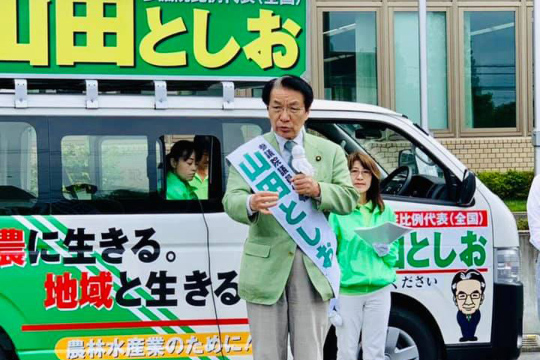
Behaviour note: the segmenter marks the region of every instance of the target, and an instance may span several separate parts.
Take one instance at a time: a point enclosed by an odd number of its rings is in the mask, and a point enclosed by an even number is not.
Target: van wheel
[[[410,311],[397,307],[391,310],[388,330],[385,348],[385,360],[435,360],[440,359],[441,350],[438,342],[432,333],[432,329],[421,317]],[[324,360],[336,360],[337,344],[335,330],[332,325],[328,334],[324,347]],[[361,343],[357,359],[362,360]]]
[[[430,326],[417,315],[411,311],[399,308],[395,308],[390,312],[389,326],[385,348],[385,360],[430,360],[439,359],[439,348],[438,343],[432,333]]]

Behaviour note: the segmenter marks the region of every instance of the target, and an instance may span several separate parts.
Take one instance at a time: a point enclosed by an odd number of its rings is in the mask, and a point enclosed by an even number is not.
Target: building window
[[[516,72],[515,13],[511,11],[464,11],[464,82],[465,124],[468,129],[485,128],[503,128],[516,127]]]
[[[420,123],[419,54],[418,12],[394,12],[394,43],[395,65],[395,89],[396,111],[407,115],[413,122]],[[428,94],[428,114],[429,128],[435,130],[448,129],[448,90],[446,12],[428,12],[427,17]]]
[[[376,12],[323,12],[324,79],[325,99],[360,102],[372,104],[378,104],[377,67],[377,19]]]

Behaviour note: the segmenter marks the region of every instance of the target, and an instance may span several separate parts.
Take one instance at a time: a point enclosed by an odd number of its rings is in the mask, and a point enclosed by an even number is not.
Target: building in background
[[[428,112],[430,129],[439,140],[474,171],[533,170],[533,150],[530,137],[533,115],[532,36],[532,1],[478,1],[454,0],[450,1],[428,1],[427,27],[428,77]],[[418,24],[417,1],[347,1],[322,0],[310,2],[311,79],[318,98],[363,102],[388,107],[406,115],[413,121],[419,123],[420,115]]]
[[[30,1],[24,0],[1,0],[5,22],[0,21],[0,91],[14,91],[14,79],[19,79],[20,92],[31,91],[37,90],[34,80],[39,80],[43,91],[59,89],[85,91],[89,83],[91,91],[128,91],[177,90],[178,94],[220,95],[223,91],[220,81],[224,79],[235,80],[239,96],[256,96],[261,92],[249,90],[260,85],[260,78],[274,77],[286,73],[303,74],[312,82],[318,98],[370,103],[393,109],[419,123],[420,111],[418,26],[417,0],[281,0],[145,1],[134,7],[135,1],[111,0]],[[530,139],[533,115],[532,68],[532,24],[533,2],[525,0],[429,0],[427,19],[428,91],[428,114],[430,129],[437,138],[473,170],[531,170],[533,166],[533,150]],[[168,84],[152,84],[151,80],[165,80]],[[215,86],[201,84],[204,79]],[[249,82],[240,88],[241,81]]]

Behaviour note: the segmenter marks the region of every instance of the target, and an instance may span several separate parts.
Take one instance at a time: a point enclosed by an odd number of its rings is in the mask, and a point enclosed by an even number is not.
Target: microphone
[[[305,151],[302,146],[297,144],[293,148],[291,152],[292,158],[292,166],[294,170],[305,175],[310,176],[315,176],[315,168],[310,164],[305,155]]]

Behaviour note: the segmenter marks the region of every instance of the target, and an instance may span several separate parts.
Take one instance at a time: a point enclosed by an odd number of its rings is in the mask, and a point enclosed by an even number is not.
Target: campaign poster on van
[[[492,265],[491,246],[491,229],[488,225],[488,210],[454,210],[440,211],[396,211],[396,223],[415,229],[397,241],[400,243],[397,267],[400,274],[432,274],[423,278],[416,278],[412,276],[403,276],[398,288],[411,289],[424,289],[438,286],[437,275],[456,272],[464,269],[475,268],[484,273]]]
[[[225,359],[251,355],[251,338],[243,304],[238,295],[238,264],[229,262],[222,266],[210,267],[203,220],[198,214],[185,214],[181,223],[177,216],[168,214],[159,216],[146,215],[130,216],[10,216],[0,220],[0,285],[11,302],[10,314],[23,314],[20,318],[10,315],[7,332],[20,335],[19,341],[40,343],[46,340],[54,349],[54,353],[41,355],[43,359],[63,359],[192,358],[219,356]]]
[[[32,309],[32,317],[11,320],[9,333],[21,333],[26,339],[47,337],[55,347],[55,358],[70,359],[102,355],[106,358],[129,358],[147,356],[166,358],[198,356],[245,356],[251,354],[251,340],[244,307],[238,295],[238,263],[219,262],[210,269],[203,220],[200,216],[185,214],[186,218],[179,224],[175,215],[138,215],[136,219],[128,216],[11,216],[3,219],[0,228],[0,286],[19,309]],[[491,228],[486,210],[449,210],[445,211],[397,211],[397,222],[416,229],[400,239],[397,291],[414,291],[416,299],[429,306],[438,322],[450,325],[443,328],[443,336],[448,343],[463,341],[489,342],[490,317],[478,318],[481,313],[491,313],[492,291],[492,259]],[[476,306],[467,310],[452,294],[451,280],[459,271],[473,269],[483,275],[487,286],[476,300],[474,292],[466,293],[465,302],[471,300]],[[475,332],[470,331],[473,323]]]
[[[175,1],[153,0],[1,0],[0,5],[0,77],[60,77],[97,79],[110,78],[148,79],[219,78],[237,79],[244,78],[269,78],[279,76],[284,72],[300,76],[306,71],[307,58],[306,43],[306,19],[308,0],[183,0]]]
[[[416,299],[429,308],[431,313],[440,324],[445,324],[441,328],[443,338],[447,343],[490,342],[492,318],[482,314],[491,314],[493,299],[493,259],[492,228],[488,210],[474,208],[465,210],[453,208],[440,210],[427,210],[421,209],[396,211],[396,217],[399,224],[414,228],[412,232],[399,239],[398,277],[394,285],[395,290],[407,294],[413,294]]]

